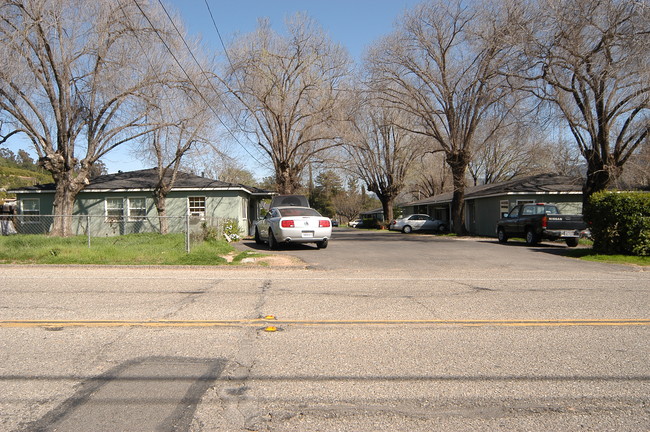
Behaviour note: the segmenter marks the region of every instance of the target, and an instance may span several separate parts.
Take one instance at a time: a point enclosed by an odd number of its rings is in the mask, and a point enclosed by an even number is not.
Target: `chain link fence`
[[[185,239],[185,250],[189,253],[194,245],[204,241],[224,238],[229,241],[238,240],[240,235],[237,222],[232,219],[193,216],[173,217],[116,217],[81,215],[66,216],[44,215],[1,215],[0,220],[0,235],[46,235],[51,233],[53,227],[60,222],[67,224],[74,235],[87,237],[88,248],[92,247],[92,239],[99,237],[109,237],[133,234],[150,233],[183,234]]]

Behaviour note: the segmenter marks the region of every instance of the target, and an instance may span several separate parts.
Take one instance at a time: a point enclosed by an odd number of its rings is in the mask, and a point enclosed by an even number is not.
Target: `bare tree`
[[[179,170],[183,167],[185,157],[190,153],[204,147],[212,148],[215,144],[209,136],[213,129],[216,103],[207,99],[207,95],[213,94],[204,71],[212,69],[208,64],[192,64],[190,59],[185,59],[183,69],[171,69],[169,75],[170,81],[151,90],[150,99],[156,103],[151,106],[148,116],[151,123],[161,126],[148,134],[142,144],[140,151],[142,157],[151,160],[157,167],[157,180],[153,194],[157,212],[160,217],[160,232],[166,234],[168,230],[166,198],[174,186]],[[184,60],[177,51],[176,60]]]
[[[166,198],[174,186],[178,173],[182,166],[183,158],[197,143],[203,140],[202,134],[207,124],[207,110],[191,110],[186,108],[185,114],[194,113],[197,117],[180,119],[177,124],[155,130],[149,136],[149,150],[156,160],[157,172],[157,180],[153,194],[157,212],[160,217],[160,232],[165,235],[168,231],[168,224],[166,208]]]
[[[257,30],[236,40],[229,50],[230,64],[222,82],[238,103],[241,110],[239,122],[242,132],[255,134],[259,147],[273,165],[278,193],[293,193],[300,185],[300,177],[307,164],[323,156],[327,150],[340,145],[339,121],[346,117],[341,111],[346,102],[345,85],[350,73],[350,60],[346,51],[332,42],[315,22],[303,15],[299,14],[287,20],[287,35],[283,36],[273,31],[268,21],[261,21]]]
[[[552,164],[552,159],[548,157],[550,152],[544,141],[540,139],[539,126],[531,125],[519,120],[514,120],[505,127],[499,129],[481,142],[476,148],[472,159],[469,165],[469,172],[474,182],[474,185],[494,183],[509,180],[517,176],[539,174],[554,171]],[[497,122],[502,122],[501,117],[491,120]]]
[[[650,67],[650,9],[647,3],[634,0],[539,0],[539,15],[529,23],[530,36],[525,59],[528,69],[527,77],[536,84],[530,88],[542,101],[548,101],[559,109],[587,164],[587,177],[583,187],[583,204],[587,203],[591,194],[606,188],[621,175],[623,168],[650,132]]]
[[[368,190],[376,194],[382,205],[385,220],[393,220],[393,209],[395,200],[405,187],[405,181],[413,160],[422,152],[422,137],[399,127],[397,124],[408,124],[403,120],[397,118],[404,115],[394,108],[372,106],[372,101],[367,99],[357,118],[355,124],[355,137],[344,147],[353,163],[349,169],[357,176],[366,183]]]
[[[412,161],[411,172],[408,180],[406,189],[412,199],[418,200],[430,197],[446,192],[450,192],[451,176],[449,168],[446,164],[443,152],[430,153],[428,152]]]
[[[508,62],[512,45],[511,36],[512,18],[518,16],[515,6],[498,8],[490,4],[478,5],[459,0],[449,1],[436,0],[422,4],[406,14],[398,24],[396,31],[373,48],[367,62],[375,89],[384,93],[384,103],[396,106],[419,119],[412,131],[429,137],[432,147],[443,150],[452,173],[454,186],[452,205],[453,230],[460,235],[466,232],[464,221],[464,199],[467,169],[478,141],[477,130],[483,130],[482,138],[490,137],[492,131],[485,128],[498,128],[500,124],[485,121],[497,104],[511,103],[509,86],[499,72]]]
[[[5,66],[0,71],[0,113],[13,126],[13,132],[23,132],[31,141],[43,167],[51,172],[56,185],[54,215],[72,215],[75,198],[88,182],[92,166],[97,160],[118,146],[141,137],[157,127],[148,123],[146,114],[150,105],[147,89],[160,83],[166,69],[166,57],[156,59],[154,65],[135,53],[160,44],[160,36],[167,34],[161,23],[160,15],[150,7],[136,3],[105,0],[89,2],[81,0],[1,0],[0,5],[0,58]],[[71,235],[71,226],[69,218],[55,218],[52,235]],[[142,15],[145,10],[153,22],[161,26],[154,30]]]
[[[650,190],[650,137],[646,137],[646,138],[637,151],[628,161],[621,179],[624,184],[620,186],[630,186],[636,188],[641,188],[646,190]]]

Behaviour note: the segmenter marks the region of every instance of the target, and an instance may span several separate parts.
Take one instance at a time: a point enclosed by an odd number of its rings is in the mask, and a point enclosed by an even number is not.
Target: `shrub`
[[[201,241],[214,242],[219,240],[219,232],[217,227],[210,225],[206,222],[202,222],[201,227],[201,234],[200,238],[196,239]]]
[[[228,219],[224,221],[223,228],[223,232],[229,242],[232,241],[238,241],[241,239],[240,232],[239,222],[235,219]]]
[[[642,192],[628,192],[624,193],[608,192],[599,192],[592,196],[585,210],[585,218],[590,226],[594,241],[593,250],[599,253],[612,254],[621,254],[645,256],[650,255],[650,194]]]

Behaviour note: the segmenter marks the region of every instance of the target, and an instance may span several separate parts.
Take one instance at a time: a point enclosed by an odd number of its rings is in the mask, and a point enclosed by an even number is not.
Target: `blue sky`
[[[330,38],[346,47],[355,59],[360,59],[365,48],[375,40],[391,31],[393,23],[404,11],[421,2],[421,0],[243,0],[239,1],[207,0],[220,33],[226,43],[236,34],[252,32],[256,27],[260,17],[268,17],[273,28],[280,31],[284,26],[284,18],[302,11],[316,20],[329,34]],[[180,12],[190,33],[201,35],[209,47],[214,46],[221,51],[216,31],[209,14],[205,0],[167,0],[167,3]]]
[[[207,0],[208,7],[205,0],[167,0],[170,5],[179,12],[189,33],[200,36],[207,50],[222,53],[223,49],[215,25],[226,45],[235,37],[256,30],[259,18],[268,18],[273,28],[281,33],[284,29],[284,19],[299,12],[304,13],[316,20],[334,42],[342,45],[348,50],[354,60],[358,62],[362,60],[366,48],[375,41],[393,30],[393,22],[407,10],[419,3],[423,0],[243,0],[238,2],[219,0]],[[261,166],[254,162],[233,138],[227,146],[243,164],[248,169],[259,179],[272,174],[270,166]],[[264,157],[254,149],[250,152],[264,162]],[[214,24],[210,15],[210,10],[214,19]]]
[[[238,1],[226,0],[207,0],[218,29],[226,45],[238,34],[244,34],[252,31],[257,27],[258,19],[264,17],[269,18],[273,28],[279,31],[283,31],[285,18],[299,12],[305,13],[317,21],[329,35],[332,40],[344,46],[356,61],[360,61],[366,48],[374,41],[391,31],[395,20],[407,10],[418,4],[422,0],[242,0]],[[162,0],[169,6],[180,14],[190,34],[201,36],[206,49],[221,53],[223,49],[220,43],[205,0]],[[150,168],[149,164],[134,157],[126,146],[115,150],[102,159],[107,166],[110,173]],[[6,145],[15,152],[22,147],[35,155],[29,143],[22,139],[12,139]],[[260,177],[271,174],[256,170],[256,175]],[[246,154],[242,151],[241,158],[246,158]],[[243,165],[250,167],[249,162]]]

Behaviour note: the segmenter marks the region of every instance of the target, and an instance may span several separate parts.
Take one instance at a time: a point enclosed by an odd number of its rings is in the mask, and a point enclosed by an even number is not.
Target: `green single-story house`
[[[153,192],[158,180],[157,168],[98,176],[93,179],[77,196],[74,207],[73,229],[76,234],[86,234],[89,226],[93,236],[106,236],[145,232],[157,232],[159,228],[158,213],[155,206]],[[262,200],[272,197],[275,193],[248,186],[223,182],[186,173],[179,172],[173,187],[165,200],[170,232],[183,232],[189,219],[196,225],[204,222],[210,224],[228,219],[237,221],[242,234],[247,234],[258,217]],[[37,224],[43,215],[52,215],[55,185],[51,183],[9,191],[17,196],[17,214],[23,216],[21,224]],[[50,230],[48,226],[39,228],[44,232]]]
[[[552,174],[543,174],[518,178],[504,182],[468,187],[465,192],[465,219],[466,227],[470,234],[482,236],[496,236],[496,223],[503,213],[507,213],[516,205],[524,203],[537,202],[553,203],[558,205],[560,212],[567,214],[582,214],[582,191],[583,179]],[[450,227],[452,193],[444,193],[435,196],[401,205],[404,215],[413,214],[427,214],[434,218],[445,221]]]

